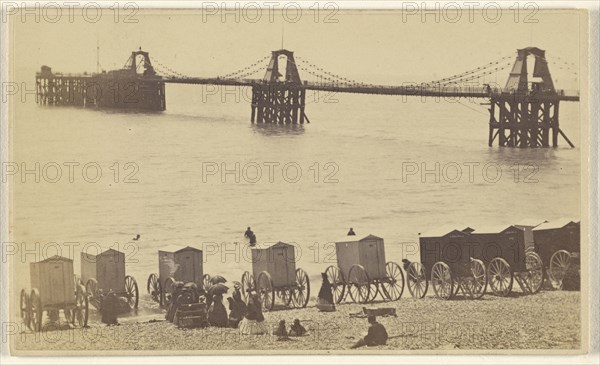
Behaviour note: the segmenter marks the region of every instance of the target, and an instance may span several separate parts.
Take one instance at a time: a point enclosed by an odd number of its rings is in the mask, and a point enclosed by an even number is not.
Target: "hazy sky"
[[[243,67],[281,47],[282,30],[284,34],[284,47],[294,51],[297,55],[337,74],[367,82],[425,81],[440,78],[467,70],[506,55],[514,54],[516,49],[532,45],[545,49],[550,59],[558,57],[578,64],[580,41],[580,18],[586,15],[575,11],[550,12],[542,10],[531,17],[536,23],[525,23],[525,16],[531,12],[522,10],[516,23],[514,11],[505,10],[496,23],[488,22],[481,10],[475,10],[471,22],[465,9],[457,23],[448,22],[456,13],[441,13],[438,23],[432,13],[423,20],[421,15],[387,11],[339,12],[332,17],[338,23],[327,23],[324,18],[329,12],[322,10],[317,22],[314,11],[304,10],[298,23],[289,22],[279,13],[274,14],[272,22],[266,10],[262,12],[260,21],[252,23],[255,12],[240,12],[239,23],[233,14],[227,15],[224,22],[220,13],[215,15],[199,10],[159,11],[141,11],[134,16],[138,23],[124,23],[124,17],[115,23],[112,11],[105,9],[97,23],[86,22],[78,10],[72,24],[65,10],[58,22],[50,23],[42,18],[37,23],[31,15],[23,22],[19,13],[11,19],[13,65],[16,78],[29,80],[42,64],[49,65],[56,71],[69,72],[96,71],[96,43],[100,45],[100,63],[106,69],[121,68],[131,51],[141,47],[162,63],[184,74],[210,76],[229,73]],[[560,79],[574,78],[567,74],[563,77],[557,66],[550,64],[551,72],[561,88]],[[287,17],[292,18],[296,14],[291,10]],[[490,9],[488,19],[495,14]],[[55,15],[48,11],[48,18]]]

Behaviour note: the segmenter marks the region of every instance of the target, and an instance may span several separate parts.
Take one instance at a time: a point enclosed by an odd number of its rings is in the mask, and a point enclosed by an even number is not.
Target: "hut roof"
[[[428,231],[421,233],[420,232],[420,237],[443,237],[451,233],[469,234],[467,233],[469,232],[464,232],[459,230],[454,226],[439,226]]]
[[[97,255],[98,256],[102,255],[117,254],[125,254],[122,252],[111,248]]]
[[[546,220],[539,218],[530,218],[528,219],[522,219],[518,220],[516,224],[513,225],[518,226],[536,227],[547,222]]]
[[[557,229],[562,228],[569,224],[570,223],[576,223],[577,221],[567,218],[560,218],[555,220],[554,220],[541,224],[533,229],[535,231],[542,230]]]
[[[339,243],[346,242],[352,242],[363,241],[378,240],[383,239],[383,238],[370,234],[368,234],[368,235],[364,237],[359,239],[360,236],[353,235],[347,236],[345,236],[335,241],[335,242]]]
[[[498,233],[502,232],[511,227],[513,227],[512,225],[494,224],[488,224],[490,225],[477,226],[474,231],[475,234],[483,234]]]
[[[74,261],[72,259],[57,255],[55,255],[39,262],[43,262],[60,261],[66,261],[70,262]]]
[[[270,246],[270,248],[277,247],[286,247],[293,246],[293,245],[280,241],[278,241],[278,242]]]
[[[252,250],[263,250],[272,248],[277,247],[289,247],[294,245],[280,241],[278,241],[278,242],[272,245],[264,247],[259,246],[261,245],[252,246],[251,249]]]
[[[201,250],[191,246],[175,245],[168,245],[158,250],[161,251],[166,252],[170,252],[174,253],[186,250],[193,250],[201,252],[203,251]]]

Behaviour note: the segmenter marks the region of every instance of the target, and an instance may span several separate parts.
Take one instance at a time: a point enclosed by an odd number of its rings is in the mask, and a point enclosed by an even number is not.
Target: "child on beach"
[[[299,319],[295,319],[293,324],[292,325],[288,334],[290,336],[298,337],[303,336],[307,334],[307,330],[300,324],[300,320]]]

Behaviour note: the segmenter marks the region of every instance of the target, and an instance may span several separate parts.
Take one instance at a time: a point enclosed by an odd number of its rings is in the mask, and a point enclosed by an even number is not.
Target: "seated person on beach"
[[[213,300],[211,306],[208,311],[208,320],[211,326],[220,327],[227,327],[229,323],[228,316],[225,308],[222,301],[223,297],[220,293],[213,296]]]
[[[286,328],[286,324],[285,320],[280,320],[278,327],[273,333],[274,336],[283,337],[288,337],[287,329]]]
[[[348,232],[347,235],[350,236],[354,236],[356,235],[354,231],[353,232],[353,228],[351,227]]]
[[[306,334],[307,334],[307,330],[301,325],[299,319],[295,319],[294,322],[291,327],[288,335],[291,336],[302,336]]]
[[[387,341],[388,337],[387,331],[384,326],[377,321],[375,316],[369,316],[368,319],[369,324],[370,324],[367,335],[356,343],[350,348],[356,348],[364,346],[374,346],[385,345]]]

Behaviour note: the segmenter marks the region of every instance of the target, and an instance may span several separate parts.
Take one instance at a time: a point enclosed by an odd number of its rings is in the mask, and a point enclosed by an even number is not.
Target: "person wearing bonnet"
[[[318,295],[316,307],[323,312],[331,312],[336,311],[333,295],[332,288],[332,284],[330,283],[326,273],[321,273],[322,277],[322,284]]]

